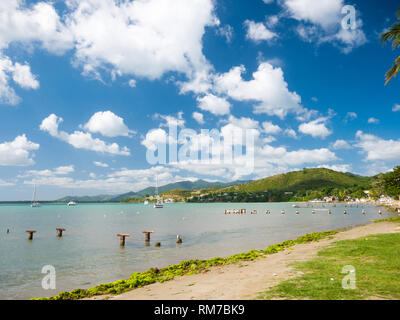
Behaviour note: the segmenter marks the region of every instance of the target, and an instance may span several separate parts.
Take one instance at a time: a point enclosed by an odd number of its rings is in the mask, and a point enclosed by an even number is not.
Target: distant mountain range
[[[59,202],[67,202],[71,201],[84,202],[119,202],[128,199],[139,199],[143,198],[147,196],[151,196],[155,195],[156,191],[156,187],[149,187],[137,192],[131,192],[123,194],[117,195],[108,195],[86,196],[67,196],[55,201]],[[224,188],[232,186],[249,182],[250,181],[236,181],[227,183],[221,182],[208,182],[204,180],[199,180],[195,181],[185,181],[174,183],[169,184],[159,187],[159,194],[177,189],[182,190],[190,190],[188,191],[210,188]]]

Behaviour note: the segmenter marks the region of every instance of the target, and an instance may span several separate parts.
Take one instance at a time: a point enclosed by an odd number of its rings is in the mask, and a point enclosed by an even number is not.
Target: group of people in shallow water
[[[223,212],[227,215],[228,214],[246,214],[247,210],[245,209],[235,209],[233,210],[225,210],[225,212]]]
[[[233,210],[225,210],[224,214],[226,215],[235,214],[240,214],[240,215],[248,213],[246,209],[235,209]],[[251,214],[256,214],[258,213],[257,210],[253,210],[252,209]],[[266,214],[270,214],[271,213],[269,209],[268,211],[267,209]]]

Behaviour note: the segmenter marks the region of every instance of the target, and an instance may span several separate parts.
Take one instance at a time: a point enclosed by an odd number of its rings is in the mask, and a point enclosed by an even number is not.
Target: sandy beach
[[[177,277],[173,280],[165,283],[157,283],[128,292],[118,296],[103,296],[91,298],[98,300],[106,299],[115,300],[245,300],[257,298],[258,294],[267,290],[282,281],[300,275],[290,265],[294,262],[309,260],[316,256],[319,251],[336,241],[359,238],[368,235],[400,232],[400,228],[398,224],[390,222],[380,222],[352,228],[339,233],[331,238],[305,244],[301,244],[286,250],[252,262],[248,262],[212,268],[206,273]]]

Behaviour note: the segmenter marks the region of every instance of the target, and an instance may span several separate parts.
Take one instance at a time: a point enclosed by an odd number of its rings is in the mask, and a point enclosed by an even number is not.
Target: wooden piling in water
[[[177,235],[177,238],[176,243],[178,244],[182,244],[183,242],[183,241],[180,235]]]
[[[154,231],[142,231],[143,234],[145,234],[145,241],[148,242],[150,241],[150,237],[153,232],[154,234]]]
[[[126,237],[130,237],[130,235],[128,234],[117,234],[118,237],[120,237],[120,246],[125,246],[125,239]]]
[[[37,232],[38,231],[32,230],[28,230],[25,232],[29,233],[28,239],[31,240],[33,240],[33,234]]]
[[[57,230],[57,235],[58,237],[62,237],[64,231],[66,231],[66,229],[60,228],[55,229]]]

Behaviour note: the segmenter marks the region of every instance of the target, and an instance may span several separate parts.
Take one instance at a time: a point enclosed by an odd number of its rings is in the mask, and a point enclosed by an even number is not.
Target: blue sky
[[[154,184],[157,175],[161,184],[188,179],[202,179],[223,181],[260,178],[305,167],[324,167],[366,175],[387,171],[397,165],[400,157],[400,136],[398,126],[400,115],[399,78],[384,86],[384,74],[399,53],[380,43],[378,36],[395,21],[399,4],[394,1],[364,1],[258,0],[250,1],[216,0],[143,0],[125,1],[103,0],[37,1],[3,0],[0,5],[0,145],[0,200],[30,200],[34,183],[38,185],[38,199],[53,199],[67,194],[80,195],[108,194],[139,190]],[[252,130],[256,137],[254,168],[250,174],[239,164],[208,165],[191,161],[151,165],[145,155],[161,137],[168,137],[168,125],[177,123],[179,130],[192,129],[200,136],[201,129],[218,129],[223,133],[236,128]],[[342,27],[342,21],[350,11],[341,12],[345,5],[355,10],[355,23],[353,29]]]

